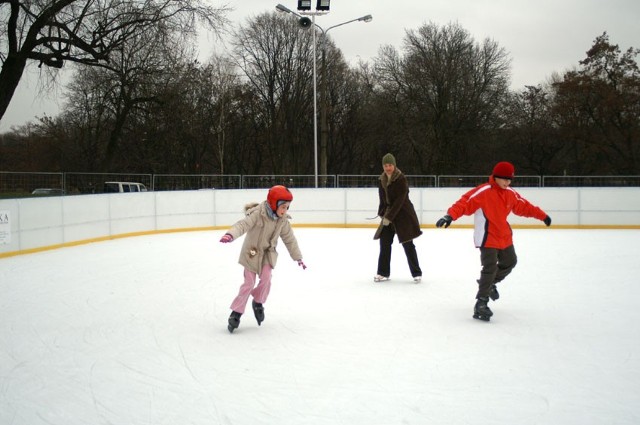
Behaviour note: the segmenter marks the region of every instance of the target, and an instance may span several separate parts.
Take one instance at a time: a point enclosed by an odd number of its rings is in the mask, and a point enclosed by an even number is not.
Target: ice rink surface
[[[295,229],[308,269],[303,271],[291,259],[281,242],[264,324],[258,327],[249,307],[234,335],[226,330],[229,307],[242,281],[242,267],[236,263],[242,241],[226,244],[217,242],[224,231],[174,233],[128,238],[0,259],[0,425],[194,424],[276,425],[533,424],[640,424],[640,230],[514,230],[519,264],[500,287],[501,299],[489,304],[495,313],[490,323],[471,319],[480,265],[470,229],[428,229],[416,242],[424,275],[422,284],[413,284],[401,246],[394,243],[391,282],[373,283],[378,252],[372,229]]]

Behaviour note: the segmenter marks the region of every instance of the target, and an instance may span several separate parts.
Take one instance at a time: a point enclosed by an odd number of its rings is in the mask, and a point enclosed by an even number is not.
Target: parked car
[[[115,181],[111,182],[104,182],[104,193],[112,193],[135,192],[145,192],[148,190],[144,184],[135,182],[120,182]]]
[[[32,195],[45,196],[61,196],[65,194],[63,190],[62,189],[48,188],[38,188],[32,191]]]

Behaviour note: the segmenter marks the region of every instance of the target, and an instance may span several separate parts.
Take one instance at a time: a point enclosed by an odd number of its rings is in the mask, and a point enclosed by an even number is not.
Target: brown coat
[[[378,215],[389,220],[395,228],[400,243],[404,243],[419,237],[422,233],[416,212],[412,203],[409,198],[409,186],[406,178],[400,170],[396,168],[390,178],[384,173],[381,174],[379,182],[379,204]]]
[[[270,264],[273,269],[276,265],[278,256],[276,249],[279,238],[282,239],[292,259],[296,261],[303,258],[289,221],[291,217],[287,215],[276,219],[272,218],[267,211],[268,205],[265,201],[259,204],[250,204],[245,207],[246,217],[234,224],[227,232],[232,235],[234,240],[246,234],[239,258],[239,263],[250,271],[259,274],[264,264]]]

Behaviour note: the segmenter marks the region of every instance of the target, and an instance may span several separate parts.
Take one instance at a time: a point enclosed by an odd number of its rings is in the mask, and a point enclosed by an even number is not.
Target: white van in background
[[[135,182],[117,182],[104,182],[104,193],[112,193],[135,192],[145,192],[148,190],[144,184]]]

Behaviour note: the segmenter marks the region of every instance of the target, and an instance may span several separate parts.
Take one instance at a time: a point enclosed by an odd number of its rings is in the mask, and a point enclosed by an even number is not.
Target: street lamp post
[[[321,127],[320,154],[320,171],[321,175],[327,175],[327,155],[328,133],[329,133],[327,115],[327,105],[328,101],[327,90],[328,84],[326,66],[326,50],[327,34],[331,29],[351,23],[361,21],[367,23],[372,21],[372,15],[366,15],[359,18],[353,19],[330,27],[324,30],[318,26],[322,32],[322,56],[321,60],[322,66],[322,70],[321,105],[321,109],[320,113]]]
[[[328,12],[328,8],[312,12],[302,12],[306,15],[312,15],[311,25],[307,24],[309,19],[291,10],[282,4],[278,4],[275,9],[279,11],[292,14],[300,18],[300,25],[306,28],[312,26],[318,28],[322,34],[322,91],[321,126],[321,174],[327,175],[327,142],[328,136],[327,113],[327,100],[326,89],[327,85],[326,76],[326,42],[328,30],[354,22],[361,21],[367,23],[372,21],[372,15],[367,15],[331,26],[325,30],[315,22],[315,16]],[[316,32],[314,28],[312,41],[313,47],[313,105],[314,149],[314,167],[315,187],[318,188],[318,145],[317,102],[317,71],[316,48]]]

